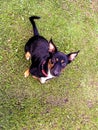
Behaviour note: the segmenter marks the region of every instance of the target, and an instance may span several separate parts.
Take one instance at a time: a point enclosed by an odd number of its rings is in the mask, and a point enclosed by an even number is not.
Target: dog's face
[[[50,71],[53,76],[59,76],[61,72],[66,66],[68,64],[68,60],[66,55],[64,53],[60,52],[56,52],[53,56],[51,60],[52,67],[51,67]]]
[[[64,68],[75,59],[76,56],[78,55],[79,51],[78,52],[74,52],[67,55],[61,52],[56,52],[53,56],[51,60],[51,65],[52,63],[51,67],[52,66],[50,70],[51,74],[54,76],[59,76]]]
[[[57,49],[55,45],[54,48],[55,52],[53,53],[52,58],[51,58],[49,63],[51,64],[50,67],[51,65],[50,69],[50,73],[54,76],[59,76],[64,68],[75,59],[76,56],[78,55],[79,51],[68,54],[67,55],[61,52],[57,51]],[[52,45],[54,45],[53,43]]]

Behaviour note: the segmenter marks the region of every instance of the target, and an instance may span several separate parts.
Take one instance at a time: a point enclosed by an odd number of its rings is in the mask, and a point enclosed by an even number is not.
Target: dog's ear
[[[70,53],[67,55],[68,59],[68,63],[71,63],[76,57],[80,51],[75,52],[71,53]]]
[[[49,52],[52,53],[57,52],[57,49],[54,43],[53,42],[52,37],[49,42]]]

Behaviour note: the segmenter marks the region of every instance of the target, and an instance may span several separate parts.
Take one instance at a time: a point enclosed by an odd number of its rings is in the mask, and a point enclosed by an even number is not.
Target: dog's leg
[[[46,82],[47,78],[43,77],[42,77],[39,79],[40,83],[44,84]]]
[[[30,74],[29,69],[27,69],[24,74],[24,76],[25,78],[29,76]]]
[[[37,76],[32,76],[33,78],[39,81],[41,79],[37,77],[35,77]]]
[[[48,80],[53,78],[55,76],[51,75],[50,70],[48,72],[48,76],[46,77],[42,77],[39,79],[42,84],[43,84]]]
[[[52,77],[42,77],[39,79],[40,83],[44,84],[47,80],[54,78]]]
[[[31,57],[31,56],[30,52],[26,52],[25,56],[28,61]]]

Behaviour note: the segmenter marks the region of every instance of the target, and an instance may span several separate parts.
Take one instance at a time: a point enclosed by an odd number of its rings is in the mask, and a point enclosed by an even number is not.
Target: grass
[[[0,130],[98,130],[98,59],[98,26],[97,22],[98,20],[97,5],[96,7],[97,1],[83,0],[74,1],[64,0],[59,1],[45,0],[4,0],[0,0],[1,10],[1,16],[0,14],[1,21],[0,28],[1,32],[0,45],[0,83],[1,81],[0,90]],[[48,39],[53,38],[55,43],[60,51],[67,53],[74,51],[81,50],[78,56],[73,63],[68,66],[58,79],[56,78],[42,85],[31,77],[24,78],[23,74],[26,69],[30,66],[30,62],[26,62],[24,55],[24,46],[27,41],[32,35],[32,27],[27,17],[34,15],[41,16],[41,19],[37,21],[37,25],[39,29],[41,35],[45,36]]]

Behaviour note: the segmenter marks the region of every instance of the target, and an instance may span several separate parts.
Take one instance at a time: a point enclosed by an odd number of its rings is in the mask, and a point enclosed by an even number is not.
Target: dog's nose
[[[59,72],[55,70],[54,73],[55,76],[58,76],[59,74]]]

